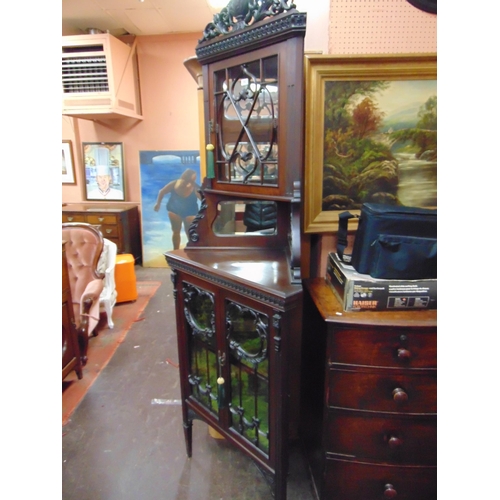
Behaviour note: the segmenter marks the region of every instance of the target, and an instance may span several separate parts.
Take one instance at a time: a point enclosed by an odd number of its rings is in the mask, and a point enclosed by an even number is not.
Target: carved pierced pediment
[[[268,17],[274,16],[285,12],[296,7],[292,0],[230,0],[227,6],[218,13],[214,15],[213,21],[207,25],[203,33],[203,37],[199,42],[207,41],[222,35],[228,34],[247,27]]]

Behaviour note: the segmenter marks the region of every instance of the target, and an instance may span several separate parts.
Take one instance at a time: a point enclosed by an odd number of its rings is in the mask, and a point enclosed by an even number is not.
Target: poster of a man
[[[86,177],[86,198],[89,200],[114,200],[123,201],[125,198],[123,180],[123,168],[122,147],[121,143],[100,143],[96,144],[88,143],[84,143],[85,179]]]
[[[112,176],[110,167],[107,165],[98,165],[96,168],[96,179],[97,187],[88,193],[88,199],[119,200],[123,200],[123,191],[111,187],[112,183]]]

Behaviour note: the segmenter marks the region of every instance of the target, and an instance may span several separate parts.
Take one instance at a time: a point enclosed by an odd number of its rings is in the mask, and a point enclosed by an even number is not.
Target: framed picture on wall
[[[74,165],[74,161],[72,145],[71,141],[67,140],[62,140],[62,184],[76,184]]]
[[[177,248],[184,248],[188,242],[187,231],[191,222],[201,206],[201,202],[195,197],[189,197],[184,200],[178,200],[167,187],[180,179],[194,178],[193,184],[197,193],[201,183],[200,154],[198,150],[159,150],[154,151],[140,151],[141,205],[141,219],[143,254],[142,267],[168,267],[164,255],[165,251]],[[172,198],[172,204],[169,203]]]
[[[414,54],[335,56],[306,54],[305,68],[306,80],[306,122],[304,190],[304,230],[308,233],[337,232],[339,213],[346,210],[358,214],[362,204],[368,202],[431,208],[437,206],[437,58],[435,54]]]
[[[125,201],[124,171],[123,150],[123,143],[96,142],[98,143],[82,142],[85,185],[85,196],[86,200],[113,201]]]

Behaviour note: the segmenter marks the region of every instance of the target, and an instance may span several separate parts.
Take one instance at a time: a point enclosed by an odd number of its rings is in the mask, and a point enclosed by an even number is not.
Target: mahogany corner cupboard
[[[252,2],[232,0],[205,30],[203,39],[195,49],[203,71],[204,108],[207,174],[201,189],[201,207],[188,231],[187,247],[165,253],[174,284],[183,416],[187,453],[193,453],[192,428],[194,418],[202,420],[253,459],[268,480],[274,499],[286,500],[289,441],[298,437],[300,374],[300,350],[302,326],[302,288],[300,272],[300,184],[303,167],[303,43],[307,16],[296,11],[290,2],[274,2],[271,14]]]
[[[318,499],[323,500],[382,500],[386,499],[421,500],[435,500],[437,496],[437,311],[389,311],[345,312],[324,278],[314,278],[304,282],[304,315],[308,322],[303,334],[301,435]]]

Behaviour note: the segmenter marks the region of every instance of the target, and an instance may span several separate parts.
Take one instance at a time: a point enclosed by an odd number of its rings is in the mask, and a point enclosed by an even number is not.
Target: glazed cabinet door
[[[297,38],[210,64],[205,72],[207,127],[207,140],[214,145],[215,162],[213,188],[217,190],[278,197],[293,198],[293,183],[300,178],[302,139],[301,126],[285,126],[289,124],[301,124],[302,106],[303,39]]]
[[[188,282],[182,282],[183,313],[185,324],[185,338],[186,358],[179,361],[186,365],[188,386],[189,390],[184,396],[184,400],[188,397],[214,418],[218,418],[220,400],[217,390],[217,379],[221,376],[220,365],[218,358],[221,354],[217,344],[215,318],[215,292],[207,290],[200,286],[196,286]]]
[[[224,301],[225,325],[225,342],[228,354],[228,368],[230,379],[230,393],[228,399],[229,407],[229,427],[233,433],[250,443],[267,456],[269,455],[270,417],[269,341],[270,319],[268,315],[255,307],[244,305],[227,297]]]
[[[274,312],[271,308],[247,298],[219,288],[215,285],[187,277],[180,280],[178,291],[182,299],[177,301],[178,324],[183,324],[183,338],[179,340],[181,379],[183,391],[183,406],[187,406],[185,413],[186,425],[190,426],[193,417],[200,417],[264,462],[270,458],[271,420],[271,407],[270,366],[273,354],[270,348]]]

